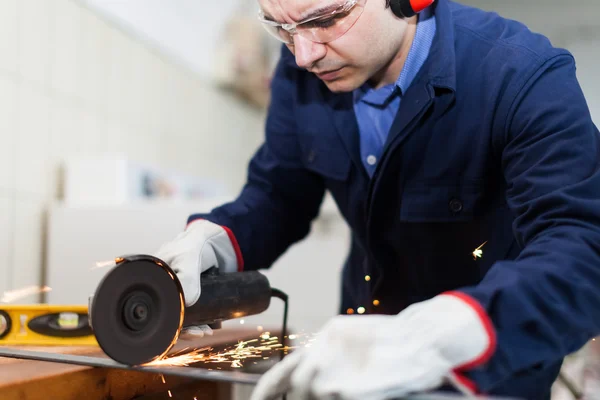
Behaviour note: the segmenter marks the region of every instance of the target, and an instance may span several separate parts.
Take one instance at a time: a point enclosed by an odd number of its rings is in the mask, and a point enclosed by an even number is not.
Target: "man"
[[[265,141],[249,164],[247,182],[237,199],[210,212],[190,216],[187,230],[156,254],[179,270],[188,305],[199,299],[199,274],[214,264],[224,271],[266,269],[292,244],[306,237],[327,189],[352,230],[351,248],[343,274],[342,314],[364,306],[366,315],[342,315],[331,319],[312,347],[295,351],[265,374],[254,392],[253,400],[272,398],[290,389],[306,396],[358,399],[385,399],[416,392],[450,387],[469,393],[513,396],[525,399],[548,399],[563,358],[600,332],[600,141],[576,77],[574,60],[566,50],[553,48],[547,39],[516,22],[450,1],[366,0],[259,0],[264,27],[285,43],[273,80]]]

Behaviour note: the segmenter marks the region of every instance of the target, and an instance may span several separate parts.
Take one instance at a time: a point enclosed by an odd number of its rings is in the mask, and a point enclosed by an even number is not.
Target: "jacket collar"
[[[425,80],[434,86],[449,89],[455,92],[456,88],[456,64],[455,45],[454,24],[451,6],[452,0],[435,0],[437,1],[433,4],[437,27],[436,33],[431,47],[429,56],[422,68],[421,80]]]

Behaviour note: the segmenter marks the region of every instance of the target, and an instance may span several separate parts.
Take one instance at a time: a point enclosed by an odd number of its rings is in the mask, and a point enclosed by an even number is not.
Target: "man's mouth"
[[[315,72],[315,75],[320,79],[324,81],[330,81],[334,80],[339,77],[340,74],[344,67],[334,70],[327,71],[321,72]]]

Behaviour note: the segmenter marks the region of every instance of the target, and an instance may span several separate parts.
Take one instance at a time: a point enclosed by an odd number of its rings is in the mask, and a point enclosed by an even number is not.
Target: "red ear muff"
[[[435,0],[390,0],[390,7],[392,11],[397,17],[402,18],[409,18],[419,13],[434,3]]]

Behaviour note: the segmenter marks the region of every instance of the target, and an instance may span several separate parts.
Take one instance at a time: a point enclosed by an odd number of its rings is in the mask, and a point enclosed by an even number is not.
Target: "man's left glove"
[[[469,369],[486,362],[494,352],[496,344],[495,332],[491,322],[484,310],[475,300],[459,292],[447,292],[429,300],[412,305],[397,315],[392,316],[384,315],[339,316],[332,319],[318,335],[310,347],[296,350],[266,372],[257,385],[250,400],[271,400],[291,390],[301,398],[337,398],[351,400],[377,400],[393,398],[434,389],[451,382],[465,393],[472,393],[476,391],[472,383],[458,375],[459,371]]]
[[[211,268],[218,268],[220,273],[228,273],[243,270],[243,261],[238,244],[232,232],[226,228],[204,219],[199,219],[189,223],[184,231],[180,233],[172,240],[162,245],[154,255],[168,264],[176,274],[183,288],[186,308],[197,302],[201,295],[201,274]],[[182,332],[180,339],[191,339],[213,334],[211,328],[206,325],[188,327]]]

